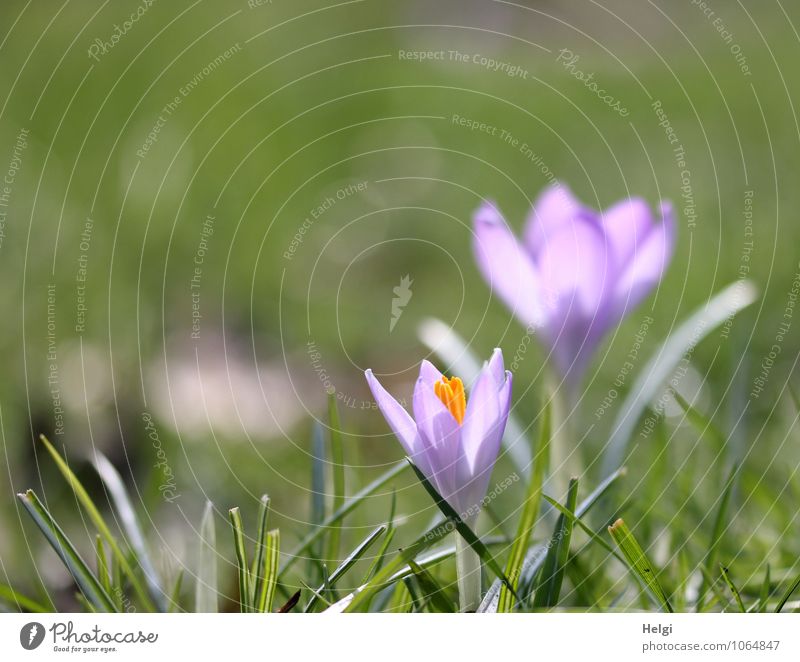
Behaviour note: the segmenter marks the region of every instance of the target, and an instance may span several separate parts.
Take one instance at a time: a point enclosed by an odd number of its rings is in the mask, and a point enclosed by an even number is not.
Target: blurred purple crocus
[[[665,202],[660,205],[660,221],[656,220],[646,202],[638,198],[624,199],[601,213],[585,206],[564,185],[554,184],[540,196],[528,217],[522,241],[518,241],[497,208],[491,203],[484,203],[474,214],[475,237],[474,247],[477,263],[484,277],[504,302],[532,333],[541,333],[544,342],[551,350],[555,364],[572,388],[577,386],[595,349],[605,335],[639,304],[660,281],[670,261],[675,241],[675,221],[671,205]]]
[[[505,370],[501,349],[495,349],[490,359],[484,366],[476,380],[467,403],[462,380],[457,377],[446,378],[427,360],[422,361],[413,396],[413,418],[383,387],[369,369],[364,374],[378,407],[409,457],[457,512],[468,522],[478,514],[499,450],[509,411],[511,399],[511,373]]]

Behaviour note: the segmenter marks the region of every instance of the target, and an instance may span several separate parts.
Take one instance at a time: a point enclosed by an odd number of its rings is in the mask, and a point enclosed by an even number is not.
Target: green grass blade
[[[433,577],[428,570],[420,566],[411,559],[408,564],[413,574],[416,579],[422,594],[422,599],[428,603],[433,609],[433,611],[441,613],[454,613],[458,612],[458,607],[449,597],[446,592]]]
[[[487,548],[453,508],[438,492],[420,470],[413,463],[409,457],[407,459],[418,478],[428,493],[445,516],[455,527],[458,532],[483,561],[506,586],[511,593],[516,597],[516,592],[501,568]]]
[[[771,591],[771,571],[770,564],[767,562],[766,567],[764,580],[761,587],[757,611],[761,613],[766,612],[767,607]]]
[[[387,521],[387,530],[380,547],[374,559],[361,582],[362,585],[368,583],[382,567],[396,532],[394,524],[396,504],[396,491],[392,490],[389,515]],[[364,611],[371,611],[371,602],[368,601],[364,607]],[[386,597],[390,597],[387,590]]]
[[[326,590],[327,584],[327,569],[325,569],[323,580],[323,587],[319,589],[315,589],[314,587],[309,585],[305,582],[301,580],[302,586],[318,601],[323,603],[327,609],[332,603],[319,591]]]
[[[527,550],[521,569],[518,593],[521,599],[526,600],[532,591],[536,577],[546,557],[546,546],[537,544]],[[578,521],[583,517],[605,496],[616,481],[625,476],[627,471],[624,466],[615,471],[600,483],[591,494],[586,497],[579,505],[574,514]],[[499,594],[502,583],[498,580],[491,585],[478,611],[482,613],[495,613],[499,605]],[[544,499],[550,500],[546,495]]]
[[[385,605],[380,610],[388,613],[401,613],[409,611],[407,606],[412,598],[404,581],[398,581],[392,590],[386,590],[383,595],[388,596]]]
[[[716,513],[709,545],[708,549],[705,556],[704,565],[709,575],[715,566],[721,540],[726,525],[728,508],[738,468],[735,464],[731,469],[727,478],[720,500],[719,506]],[[707,583],[704,574],[702,583],[699,590],[697,604],[697,611],[702,611],[703,602],[707,589]]]
[[[122,528],[143,572],[149,593],[154,602],[160,611],[166,611],[164,596],[157,573],[147,550],[143,534],[127,491],[121,477],[109,460],[102,453],[95,453],[94,466],[111,497]]]
[[[533,606],[538,609],[557,606],[558,602],[568,557],[573,527],[573,520],[561,512],[558,519],[550,542],[550,546],[542,568],[538,585],[534,597]],[[566,509],[571,512],[575,510],[577,503],[578,479],[571,478],[569,484]]]
[[[111,598],[52,516],[31,489],[25,493],[17,495],[19,499],[31,517],[69,571],[81,591],[89,603],[100,612],[117,612],[116,606]]]
[[[256,542],[256,551],[251,568],[251,576],[253,579],[251,603],[255,606],[257,603],[261,592],[264,579],[262,571],[264,567],[264,562],[266,546],[266,538],[268,530],[267,525],[270,501],[269,497],[265,494],[260,499],[258,515],[258,524]]]
[[[195,587],[195,613],[218,613],[218,589],[216,535],[213,504],[209,500],[205,506],[199,530],[198,559],[198,566]]]
[[[108,594],[112,595],[113,591],[112,586],[112,577],[103,539],[99,534],[96,537],[97,575],[101,585]]]
[[[263,564],[260,573],[263,577],[259,590],[256,594],[255,610],[262,613],[271,612],[277,586],[280,549],[280,533],[277,528],[266,533],[264,540],[264,547]]]
[[[184,575],[184,568],[180,568],[178,571],[177,576],[174,582],[173,587],[170,593],[170,597],[168,609],[168,613],[176,613],[180,608],[180,597]]]
[[[419,595],[416,586],[416,580],[413,576],[404,578],[402,583],[403,583],[411,600],[411,613],[421,613],[424,608],[423,601]]]
[[[396,504],[396,492],[393,491],[391,500],[389,516],[387,520],[387,531],[382,543],[373,561],[364,577],[363,583],[367,583],[382,566],[387,552],[395,534],[394,520]]]
[[[332,510],[337,512],[345,503],[345,490],[344,457],[341,424],[335,394],[329,394],[328,401],[328,411],[330,435],[330,452],[332,472],[332,485],[333,489]],[[331,562],[338,559],[341,536],[341,520],[335,522],[329,527],[328,542],[325,558]]]
[[[775,610],[775,613],[780,613],[784,607],[791,597],[794,592],[800,585],[800,574],[799,573],[782,597]]]
[[[606,551],[625,564],[628,562],[608,543],[572,512],[552,498],[545,496],[544,498],[556,509],[564,516],[571,520],[574,525],[578,525],[590,539],[600,545]]]
[[[120,612],[123,611],[124,606],[123,601],[124,596],[123,589],[123,576],[119,564],[114,562],[113,557],[109,561],[112,572],[112,585],[116,588],[111,596],[117,608]]]
[[[105,521],[83,486],[59,453],[44,435],[40,435],[40,439],[55,462],[58,468],[70,486],[79,501],[86,511],[93,523],[110,547],[116,563],[124,573],[137,596],[147,610],[153,611],[157,608],[143,587],[127,558],[120,548]]]
[[[535,454],[534,465],[517,531],[507,563],[505,572],[515,591],[517,590],[525,557],[540,508],[545,469],[549,455],[549,444],[551,436],[551,407],[548,401],[543,408],[538,445]],[[515,600],[510,591],[503,584],[500,589],[498,611],[507,613],[513,611]]]
[[[305,610],[307,612],[312,611],[318,600],[318,595],[330,591],[341,577],[355,564],[372,545],[386,530],[386,526],[382,525],[371,532],[345,559],[328,577],[327,586],[320,587],[311,598]]]
[[[85,612],[90,613],[98,613],[98,609],[86,598],[84,594],[79,592],[74,595],[76,600]]]
[[[460,375],[465,384],[473,384],[479,373],[482,363],[474,354],[469,344],[448,325],[437,319],[429,318],[421,323],[418,333],[420,340],[450,368],[452,373]],[[523,427],[513,413],[509,416],[502,442],[517,471],[525,478],[529,478],[532,455]]]
[[[722,605],[730,604],[727,598],[720,589],[717,578],[713,577],[703,565],[699,565],[699,569],[712,593],[714,594],[714,598],[704,606],[707,611],[718,603]]]
[[[624,477],[627,473],[627,467],[620,467],[607,476],[578,506],[575,512],[576,517],[583,518],[592,508],[610,489],[617,480]]]
[[[376,556],[365,575],[362,583],[368,582],[381,568],[390,545],[394,537],[396,530],[392,527],[388,529]]]
[[[415,562],[420,566],[426,569],[433,567],[455,556],[456,552],[456,545],[450,545],[448,546],[439,548],[415,558]],[[485,539],[487,547],[499,546],[503,546],[507,544],[507,539],[500,537],[493,537]],[[395,581],[408,576],[412,574],[410,567],[406,566],[401,568],[391,577]]]
[[[723,579],[734,597],[736,603],[741,613],[746,613],[746,609],[742,600],[740,592],[733,582],[730,576],[729,569],[722,564],[719,565],[719,566]]]
[[[310,532],[288,555],[280,569],[281,575],[287,571],[301,556],[305,551],[327,531],[329,527],[339,522],[354,510],[358,505],[399,474],[409,466],[405,460],[395,465],[366,486],[355,495],[344,503],[339,509],[326,518],[322,524]]]
[[[312,488],[311,503],[311,523],[318,525],[323,522],[325,515],[325,497],[326,493],[325,470],[325,457],[326,459],[324,431],[321,424],[317,422],[313,429],[311,454],[312,458],[312,471],[311,484]]]
[[[399,579],[395,574],[400,573],[409,561],[413,560],[426,549],[433,544],[449,535],[451,529],[446,520],[437,524],[417,539],[414,543],[403,549],[377,573],[369,582],[341,600],[330,608],[329,611],[357,612],[362,611],[374,595]]]
[[[628,447],[636,427],[647,406],[656,398],[664,383],[684,356],[696,346],[701,340],[729,318],[754,302],[758,295],[755,287],[749,280],[740,280],[726,287],[691,314],[659,347],[641,371],[621,407],[612,427],[613,431],[604,455],[602,474],[608,474],[623,463],[628,451]]]
[[[326,511],[326,505],[325,500],[327,492],[326,483],[326,450],[324,430],[320,423],[316,422],[313,429],[311,449],[312,464],[311,471],[311,494],[310,521],[314,527],[322,527],[325,519]],[[319,576],[319,561],[323,551],[321,543],[318,539],[314,544],[309,546],[309,554],[313,558],[309,559],[309,576],[313,576],[316,580]]]
[[[421,553],[414,558],[415,562],[424,569],[428,569],[454,557],[456,552],[455,545],[444,546],[423,554]],[[398,586],[402,586],[401,580],[414,574],[406,563],[405,567],[401,564],[396,572],[390,576],[386,584],[388,586],[396,582]],[[493,536],[485,540],[486,547],[503,546],[507,545],[507,539],[500,536]],[[392,597],[385,590],[380,603],[388,602]],[[452,530],[452,525],[448,525],[446,520],[441,525],[445,530],[445,536],[448,530]],[[370,603],[368,601],[362,605],[361,611],[366,611]],[[361,590],[362,586],[357,590]]]
[[[618,546],[626,560],[630,570],[644,585],[663,610],[672,613],[673,611],[667,595],[657,578],[653,567],[642,548],[622,519],[618,519],[608,530],[612,538]]]
[[[20,593],[9,586],[4,584],[0,584],[0,599],[8,605],[16,610],[34,613],[50,613],[55,611],[52,604],[45,605]]]
[[[682,397],[676,390],[671,393],[676,401],[683,410],[687,419],[700,435],[707,435],[713,440],[715,447],[719,450],[723,450],[727,444],[727,438],[717,426],[704,414],[697,409]]]
[[[250,601],[252,593],[252,585],[249,567],[247,562],[244,538],[244,531],[240,512],[238,506],[229,510],[229,517],[232,527],[236,555],[239,586],[239,593],[240,611],[243,613],[248,613],[252,611],[252,605]]]

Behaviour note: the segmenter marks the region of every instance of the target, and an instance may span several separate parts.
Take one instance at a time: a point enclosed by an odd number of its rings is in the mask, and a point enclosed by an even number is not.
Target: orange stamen
[[[450,412],[459,424],[463,423],[466,407],[466,399],[463,384],[460,378],[456,377],[449,378],[442,376],[441,381],[434,382],[434,390],[435,394]]]

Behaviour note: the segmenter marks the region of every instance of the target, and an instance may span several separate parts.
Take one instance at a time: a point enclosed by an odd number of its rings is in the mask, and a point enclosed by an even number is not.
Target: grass
[[[535,611],[555,609],[604,610],[626,608],[695,611],[781,611],[799,606],[790,601],[800,581],[793,566],[782,568],[780,555],[755,559],[730,540],[731,509],[745,504],[733,489],[745,466],[730,468],[704,520],[711,523],[707,532],[695,528],[686,539],[669,536],[679,512],[654,536],[655,527],[637,526],[637,535],[619,514],[639,522],[635,501],[619,483],[628,479],[624,467],[612,472],[579,504],[577,479],[571,479],[564,504],[543,493],[552,437],[550,407],[544,404],[531,476],[521,487],[527,495],[521,508],[515,509],[517,532],[513,538],[479,535],[461,519],[412,462],[410,467],[442,518],[413,542],[396,548],[396,493],[392,491],[389,517],[341,557],[337,554],[346,518],[356,516],[377,490],[401,476],[402,462],[348,499],[341,476],[328,506],[293,551],[281,553],[279,529],[269,529],[270,499],[265,494],[258,503],[256,537],[249,539],[239,507],[229,509],[230,538],[217,542],[213,503],[207,503],[199,529],[195,586],[183,588],[184,568],[171,584],[154,571],[147,542],[124,486],[110,462],[101,455],[93,466],[110,490],[108,516],[121,525],[116,532],[67,461],[44,436],[40,441],[96,529],[94,565],[86,561],[63,529],[32,490],[18,496],[21,503],[71,575],[79,604],[92,611],[152,610],[218,610],[220,605],[217,559],[234,550],[237,597],[223,601],[223,608],[237,605],[241,612],[289,611],[302,605],[302,611],[454,611],[457,604],[451,564],[454,549],[446,543],[457,531],[496,579],[487,586],[479,611]],[[722,443],[725,435],[696,407],[680,396],[676,397],[689,427]],[[0,598],[9,608],[43,611],[42,603],[10,586],[0,586]],[[322,583],[315,588],[291,566],[303,554],[309,555],[306,569],[322,568]],[[606,527],[616,551],[592,522],[592,509],[601,519],[614,518]],[[321,509],[316,493],[311,493],[311,509]],[[757,580],[753,561],[762,566],[763,580]],[[687,351],[677,352],[674,344],[669,353],[675,361]],[[319,450],[309,459],[313,468],[323,453]],[[332,400],[331,423],[340,423]],[[353,576],[350,588],[341,588],[344,577]],[[277,605],[274,599],[280,590],[286,601]],[[542,498],[553,508],[539,511]],[[338,561],[329,571],[330,555]],[[650,517],[669,515],[669,508]],[[652,559],[655,554],[661,559],[659,568]],[[345,433],[337,427],[336,438]],[[499,565],[505,555],[505,570]]]
[[[0,443],[8,470],[0,473],[0,505],[0,608],[10,610],[197,611],[446,610],[457,603],[452,531],[425,537],[446,514],[404,461],[363,385],[363,366],[393,374],[399,391],[422,356],[467,378],[479,366],[473,357],[496,345],[516,361],[513,418],[494,478],[520,477],[494,500],[471,532],[485,559],[482,611],[557,610],[795,611],[800,605],[798,413],[785,387],[796,377],[796,318],[757,398],[750,393],[776,340],[797,271],[797,126],[786,92],[800,86],[795,30],[769,3],[724,7],[725,18],[755,75],[742,77],[724,42],[687,2],[659,9],[649,3],[618,9],[625,25],[595,4],[578,13],[561,3],[530,3],[530,11],[496,3],[476,14],[466,2],[453,22],[410,3],[365,2],[299,19],[291,3],[275,3],[260,13],[201,3],[175,22],[184,5],[159,2],[113,51],[96,63],[85,55],[88,43],[111,32],[115,10],[89,2],[53,7],[13,0],[0,6],[3,114],[0,118],[0,154],[11,156],[20,127],[30,130],[0,247],[0,307],[9,321],[0,339]],[[501,139],[456,125],[453,115],[489,121],[530,145],[550,170],[596,208],[633,194],[686,206],[673,151],[651,107],[659,99],[687,151],[698,220],[691,228],[682,216],[675,261],[658,291],[602,345],[576,406],[554,419],[548,454],[535,443],[549,389],[544,355],[475,272],[468,220],[480,197],[494,198],[517,230],[547,179],[535,162]],[[524,82],[469,65],[400,62],[397,52],[412,47],[473,49],[526,67],[532,78]],[[213,58],[236,42],[244,47],[184,100],[143,162],[134,154],[168,100]],[[565,45],[631,110],[622,122],[554,60]],[[216,221],[202,268],[202,343],[189,342],[192,307],[188,289],[203,220],[211,213]],[[283,257],[299,226],[326,197],[353,181],[367,181],[366,192],[340,200],[313,224],[293,260]],[[88,219],[93,221],[85,295],[86,329],[76,331],[76,268]],[[57,435],[49,356],[42,337],[52,321],[65,433]],[[413,278],[413,298],[389,336],[392,290],[406,273]],[[162,498],[164,476],[153,455],[163,452],[183,494],[175,504]],[[175,377],[200,370],[217,389],[184,393]],[[654,318],[629,372],[620,376],[645,314]],[[753,190],[754,235],[745,235],[743,197]],[[224,403],[238,365],[247,375],[231,406]],[[686,368],[685,388],[662,401],[666,384]],[[143,412],[156,422],[159,449],[140,421]],[[326,404],[324,371],[339,397]],[[567,496],[571,475],[579,477],[580,493]],[[656,574],[659,588],[644,581],[644,567]],[[458,26],[403,28],[409,22]],[[796,27],[798,10],[783,3]]]

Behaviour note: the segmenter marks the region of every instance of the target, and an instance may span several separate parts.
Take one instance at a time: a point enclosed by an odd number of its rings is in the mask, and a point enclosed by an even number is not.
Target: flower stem
[[[481,596],[481,569],[480,558],[461,535],[456,532],[456,560],[460,607],[460,612],[475,612],[480,604]]]

